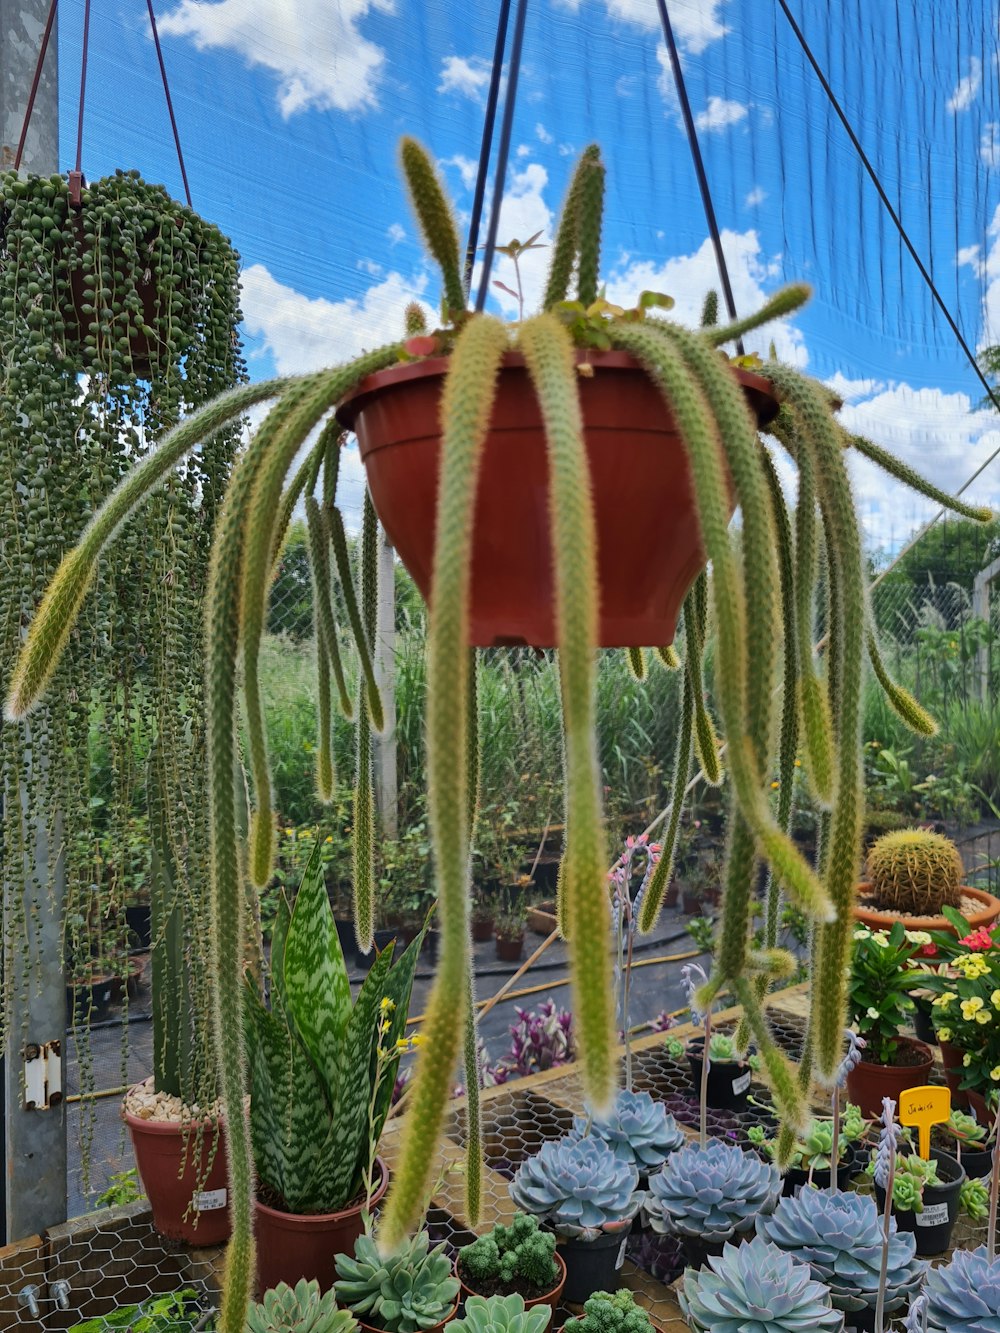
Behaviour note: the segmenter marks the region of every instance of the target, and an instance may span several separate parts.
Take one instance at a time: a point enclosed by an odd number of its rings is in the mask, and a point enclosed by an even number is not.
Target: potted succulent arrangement
[[[809,1185],[822,1189],[830,1188],[834,1131],[834,1120],[813,1118],[799,1135],[794,1138],[783,1179],[783,1194],[793,1194],[800,1186]],[[840,1150],[836,1170],[836,1188],[843,1190],[848,1188],[852,1176],[861,1164],[857,1146],[865,1137],[869,1123],[853,1103],[848,1103],[842,1114],[839,1127]],[[771,1160],[780,1154],[777,1139],[767,1137],[763,1127],[758,1125],[749,1127],[747,1134],[748,1140]]]
[[[873,1332],[881,1284],[884,1313],[898,1317],[921,1289],[928,1266],[917,1258],[915,1235],[897,1230],[895,1217],[889,1219],[889,1241],[885,1248],[882,1222],[873,1196],[837,1190],[802,1189],[795,1195],[782,1198],[771,1215],[763,1215],[756,1221],[756,1233],[811,1268],[812,1276],[829,1290],[833,1308],[843,1313],[848,1327]],[[885,1273],[880,1285],[884,1255]]]
[[[869,879],[859,885],[854,915],[872,931],[889,931],[898,920],[911,931],[955,933],[954,921],[942,911],[946,906],[968,920],[969,930],[992,926],[1000,915],[1000,900],[985,891],[964,884],[965,873],[961,855],[953,842],[942,834],[922,829],[901,829],[886,833],[874,842],[867,854]]]
[[[638,1304],[633,1293],[625,1288],[611,1292],[599,1291],[592,1295],[583,1305],[583,1316],[568,1319],[563,1326],[563,1333],[655,1333],[655,1327],[648,1312]]]
[[[465,1301],[463,1317],[452,1321],[450,1326],[454,1333],[545,1333],[551,1326],[553,1309],[545,1304],[538,1305],[526,1304],[520,1295],[514,1293],[507,1296],[495,1296],[487,1298],[471,1295]]]
[[[952,1109],[946,1123],[935,1126],[932,1132],[932,1143],[937,1140],[937,1147],[943,1143],[961,1165],[969,1179],[981,1179],[988,1176],[992,1168],[993,1146],[996,1137],[992,1121],[983,1124],[974,1116],[968,1115],[957,1109]]]
[[[337,1253],[334,1259],[337,1277],[334,1288],[338,1303],[353,1314],[362,1329],[391,1333],[431,1333],[451,1321],[457,1309],[460,1287],[442,1243],[431,1250],[427,1231],[420,1231],[401,1247],[383,1256],[373,1236],[365,1232],[356,1237],[352,1255]]]
[[[333,1291],[321,1292],[317,1281],[300,1279],[293,1289],[283,1282],[264,1293],[260,1302],[250,1305],[247,1314],[247,1333],[355,1333],[357,1322],[349,1311],[338,1309]]]
[[[334,1281],[334,1255],[349,1246],[365,1227],[363,1213],[380,1200],[388,1185],[388,1171],[375,1152],[391,1099],[401,1047],[411,1044],[404,1036],[412,982],[421,940],[418,936],[394,965],[391,949],[378,953],[354,1001],[324,882],[319,850],[312,850],[292,909],[282,894],[273,933],[269,968],[270,1007],[251,979],[244,986],[250,1083],[250,1127],[257,1180],[255,1229],[258,1240],[258,1276],[261,1289],[314,1277],[325,1291]]]
[[[455,1273],[461,1283],[468,1315],[470,1298],[517,1297],[522,1301],[522,1309],[547,1307],[547,1319],[540,1326],[539,1333],[546,1333],[551,1326],[551,1313],[561,1302],[566,1276],[565,1262],[557,1251],[555,1234],[541,1229],[536,1216],[517,1212],[509,1225],[498,1224],[471,1243],[459,1249],[455,1262]]]
[[[695,1092],[700,1093],[704,1076],[707,1105],[717,1109],[742,1110],[748,1106],[753,1073],[761,1067],[758,1057],[752,1052],[740,1053],[733,1033],[714,1032],[709,1036],[708,1049],[709,1055],[707,1077],[704,1068],[705,1037],[690,1038],[685,1044],[675,1037],[668,1036],[664,1045],[674,1060],[686,1055]]]
[[[855,929],[850,965],[849,1023],[868,1045],[863,1058],[847,1073],[848,1098],[859,1107],[862,1115],[871,1118],[880,1115],[883,1097],[890,1096],[896,1101],[903,1090],[927,1083],[934,1055],[926,1044],[900,1034],[915,1006],[909,992],[924,981],[913,961],[922,945],[908,940],[902,923],[897,922],[888,933],[859,926]]]
[[[956,1249],[948,1263],[929,1268],[925,1287],[926,1299],[921,1322],[914,1324],[919,1333],[974,1333],[1000,1325],[1000,1257],[992,1255],[988,1247],[982,1246],[972,1250]]]
[[[984,1218],[987,1212],[987,1195],[982,1180],[969,1181],[962,1166],[954,1156],[933,1148],[928,1161],[914,1151],[897,1153],[893,1176],[892,1211],[901,1232],[913,1232],[916,1238],[916,1253],[921,1256],[941,1254],[948,1248],[954,1226],[962,1207],[973,1217]],[[867,1170],[875,1179],[875,1193],[880,1209],[885,1207],[886,1189],[876,1176],[877,1160],[874,1150]]]
[[[845,1326],[842,1314],[832,1307],[829,1289],[812,1277],[810,1268],[758,1235],[744,1245],[725,1244],[721,1255],[710,1257],[704,1269],[687,1269],[678,1292],[681,1308],[691,1328],[702,1333],[729,1333],[737,1329],[766,1328],[768,1333],[800,1333],[807,1328],[837,1333]]]
[[[839,1061],[861,815],[862,768],[857,745],[865,645],[891,702],[910,724],[927,730],[926,716],[887,674],[866,628],[865,567],[845,458],[849,448],[947,506],[980,521],[989,513],[949,499],[876,446],[838,426],[828,390],[776,361],[738,367],[717,350],[751,328],[796,310],[809,293],[787,288],[746,320],[693,333],[658,315],[670,299],[648,292],[628,311],[597,296],[604,171],[597,148],[587,149],[574,175],[554,245],[543,313],[512,326],[466,309],[457,232],[434,165],[418,144],[404,139],[401,158],[422,232],[443,274],[445,327],[428,333],[422,312],[410,308],[401,340],[329,371],[256,385],[185,420],[106,502],[58,571],[33,623],[11,681],[6,715],[20,719],[43,692],[70,635],[101,552],[131,514],[200,440],[259,400],[279,399],[238,464],[226,498],[211,567],[205,671],[214,699],[209,721],[216,1032],[233,1161],[234,1232],[221,1318],[222,1333],[242,1333],[253,1250],[249,1148],[239,1110],[245,1090],[240,1055],[242,865],[232,797],[238,660],[241,664],[256,801],[248,862],[253,882],[266,883],[273,858],[273,816],[257,666],[270,571],[301,495],[314,530],[314,578],[328,591],[331,543],[338,570],[348,565],[336,495],[340,428],[327,424],[305,462],[294,466],[302,444],[337,404],[341,422],[357,431],[371,493],[362,522],[360,600],[349,572],[341,582],[358,657],[358,772],[354,798],[356,924],[364,942],[373,925],[371,732],[384,722],[370,661],[374,633],[375,511],[430,599],[427,721],[430,824],[442,934],[441,955],[394,1183],[380,1226],[385,1245],[394,1247],[419,1219],[462,1040],[475,1042],[469,1006],[468,876],[475,761],[475,681],[468,646],[515,640],[559,647],[567,809],[559,913],[570,941],[575,1015],[590,1102],[603,1111],[614,1091],[614,996],[606,941],[608,906],[600,779],[594,735],[595,645],[666,648],[692,578],[699,589],[685,616],[686,659],[673,790],[685,790],[693,734],[702,768],[717,781],[718,759],[698,683],[709,590],[717,612],[714,677],[720,721],[728,739],[732,805],[719,947],[703,1003],[728,986],[740,1003],[782,1118],[798,1121],[808,1078],[796,1077],[769,1029],[761,1003],[769,985],[794,963],[773,945],[778,899],[767,914],[764,950],[752,947],[746,927],[757,859],[817,922],[809,1051],[818,1075],[830,1077]],[[819,876],[782,828],[769,798],[774,682],[803,702],[805,761],[821,801],[830,805],[829,851]],[[320,597],[318,778],[324,797],[332,791],[329,738],[336,645],[332,599]],[[821,681],[808,642],[821,553],[838,591],[831,628],[841,669]],[[756,433],[769,418],[774,437],[800,469],[797,550],[770,454]],[[672,877],[674,827],[643,901],[638,928],[652,928]],[[516,573],[515,595],[494,600],[483,576]],[[603,430],[596,404],[625,385],[627,397]],[[422,414],[430,424],[421,449],[394,447]],[[514,540],[510,559],[476,558],[494,537]],[[795,748],[785,736],[779,780],[790,785]],[[551,503],[525,514],[526,494],[544,495],[551,482]],[[735,504],[741,511],[740,557],[728,522]],[[506,483],[537,478],[518,498]],[[480,505],[503,496],[494,521]],[[694,577],[711,560],[711,586]],[[619,428],[643,420],[641,436]]]
[[[544,1142],[539,1152],[522,1163],[510,1185],[511,1196],[519,1209],[536,1217],[556,1234],[567,1272],[563,1298],[570,1303],[583,1303],[594,1291],[617,1289],[627,1235],[642,1198],[637,1191],[639,1172],[631,1162],[621,1160],[604,1140],[593,1135]]]

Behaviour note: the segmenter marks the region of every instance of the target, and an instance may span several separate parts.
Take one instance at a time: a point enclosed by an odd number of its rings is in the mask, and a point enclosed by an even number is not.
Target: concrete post
[[[10,1026],[3,1062],[4,1232],[0,1244],[33,1235],[66,1220],[66,1107],[62,1098],[50,1109],[25,1109],[24,1055],[32,1047],[58,1043],[50,1049],[65,1082],[65,1042],[66,1008],[63,969],[62,921],[65,886],[62,821],[57,814],[51,821],[52,844],[44,824],[28,830],[29,863],[24,878],[30,883],[22,905],[13,900],[14,885],[3,883],[4,919],[8,926],[4,943],[6,982],[11,999]],[[0,0],[0,161],[5,169],[13,165],[49,8],[49,0]],[[22,170],[49,176],[59,170],[57,42],[53,24],[22,159]],[[25,818],[25,795],[5,774],[1,787],[7,825]],[[10,938],[10,922],[28,920],[27,941]],[[42,767],[45,761],[32,754],[30,724],[22,730],[28,761]]]
[[[379,814],[384,835],[394,839],[398,834],[398,796],[396,750],[395,657],[395,600],[394,551],[380,528],[378,576],[378,599],[374,669],[383,704],[385,725],[382,735],[374,737],[374,767],[376,807]]]
[[[1000,557],[977,574],[974,581],[972,599],[972,616],[990,623],[990,590],[992,582],[1000,580]],[[979,649],[977,657],[977,672],[980,697],[985,702],[988,696],[989,686],[989,647],[985,646]]]

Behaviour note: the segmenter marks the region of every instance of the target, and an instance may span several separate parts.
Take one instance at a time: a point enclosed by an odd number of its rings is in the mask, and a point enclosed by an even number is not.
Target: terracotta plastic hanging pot
[[[321,1214],[298,1214],[279,1210],[255,1200],[258,1292],[262,1293],[283,1281],[293,1288],[300,1279],[316,1279],[322,1291],[330,1290],[336,1279],[336,1256],[341,1253],[353,1255],[355,1242],[363,1230],[362,1211],[365,1203],[364,1198],[339,1211]],[[389,1174],[383,1159],[376,1157],[376,1163],[382,1177],[371,1198],[371,1206],[377,1204],[387,1190]]]
[[[205,1122],[202,1134],[201,1153],[197,1152],[196,1127],[167,1121],[143,1120],[122,1109],[122,1114],[131,1136],[138,1172],[150,1204],[154,1226],[164,1237],[202,1247],[220,1245],[228,1239],[231,1228],[229,1209],[227,1156],[224,1130],[213,1122]],[[211,1166],[206,1175],[205,1167],[211,1159]]]
[[[920,1087],[927,1084],[933,1064],[933,1052],[924,1043],[908,1038],[897,1038],[897,1047],[911,1059],[911,1064],[882,1065],[861,1060],[847,1075],[847,1099],[858,1106],[863,1116],[873,1119],[882,1115],[882,1099],[887,1096],[898,1103],[900,1094],[911,1087]]]
[[[626,352],[576,352],[576,360],[593,368],[578,384],[595,505],[599,569],[599,646],[665,646],[672,641],[678,612],[688,588],[705,561],[686,453],[671,412],[646,372]],[[521,645],[552,647],[556,643],[546,447],[540,411],[522,355],[506,353],[483,455],[474,521],[470,643],[480,646]],[[394,367],[368,377],[338,406],[338,420],[356,432],[373,502],[388,537],[426,600],[430,596],[440,449],[439,410],[448,358],[435,357]],[[733,370],[760,425],[774,418],[778,406],[765,380],[741,370]]]

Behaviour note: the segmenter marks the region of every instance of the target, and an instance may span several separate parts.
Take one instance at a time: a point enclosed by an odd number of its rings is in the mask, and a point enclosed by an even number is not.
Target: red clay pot
[[[945,1078],[950,1091],[952,1107],[961,1110],[967,1110],[970,1105],[970,1093],[960,1087],[964,1072],[963,1059],[964,1051],[950,1042],[938,1041]]]
[[[553,1316],[561,1301],[566,1279],[566,1265],[557,1248],[553,1257],[559,1271],[558,1281],[552,1288],[538,1296],[530,1299],[525,1299],[525,1310],[543,1304],[549,1305],[553,1312]],[[461,1284],[462,1298],[463,1302],[471,1296],[480,1294],[466,1284],[462,1279],[456,1257],[453,1272]],[[551,1317],[547,1326],[547,1333],[551,1333],[553,1321]]]
[[[705,563],[686,453],[671,413],[650,377],[624,352],[576,352],[576,361],[589,364],[595,373],[577,380],[594,495],[599,565],[599,646],[662,646],[672,642],[678,610],[693,579]],[[505,355],[483,455],[474,521],[470,644],[483,646],[519,644],[550,648],[556,643],[547,460],[541,415],[522,355],[512,352]],[[438,487],[441,393],[449,359],[436,356],[369,375],[338,407],[338,420],[356,432],[373,502],[389,538],[426,600],[430,592]],[[775,416],[778,407],[765,380],[740,370],[734,371],[760,424]]]
[[[473,942],[482,943],[487,942],[495,937],[495,924],[492,918],[481,920],[473,918],[471,926],[471,933]]]
[[[224,1129],[211,1122],[204,1123],[201,1154],[196,1154],[195,1127],[168,1122],[138,1119],[123,1109],[122,1114],[130,1132],[138,1171],[151,1207],[154,1227],[165,1237],[203,1247],[219,1245],[228,1239],[231,1228],[228,1200],[228,1168]],[[185,1214],[195,1195],[202,1203],[201,1211]],[[207,1177],[204,1170],[215,1144],[216,1134],[220,1137]]]
[[[336,1256],[340,1253],[353,1254],[355,1240],[363,1233],[362,1203],[328,1214],[298,1214],[280,1211],[264,1204],[258,1198],[255,1202],[255,1231],[257,1243],[257,1266],[258,1292],[262,1293],[283,1281],[293,1288],[301,1278],[318,1280],[321,1291],[330,1290],[336,1279]],[[389,1173],[381,1158],[377,1157],[376,1162],[381,1172],[381,1181],[372,1197],[371,1204],[377,1204],[387,1190]]]
[[[847,1085],[848,1100],[858,1105],[863,1116],[871,1119],[882,1115],[882,1097],[891,1097],[898,1103],[900,1094],[908,1088],[926,1085],[933,1063],[933,1054],[930,1048],[923,1043],[910,1038],[899,1038],[899,1044],[918,1049],[923,1058],[919,1064],[885,1066],[862,1061],[848,1074]]]
[[[523,954],[524,937],[523,933],[514,939],[496,934],[495,939],[495,954],[498,960],[513,963],[519,962]]]

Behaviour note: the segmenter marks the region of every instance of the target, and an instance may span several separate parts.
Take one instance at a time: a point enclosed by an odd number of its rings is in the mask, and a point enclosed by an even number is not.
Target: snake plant
[[[190,450],[259,401],[277,399],[233,473],[216,531],[205,616],[216,1041],[230,1137],[233,1230],[221,1316],[221,1333],[241,1333],[253,1268],[251,1150],[240,1112],[247,1078],[240,1034],[243,882],[233,803],[238,665],[240,661],[255,802],[248,867],[255,884],[267,881],[275,836],[258,666],[269,577],[295,505],[305,496],[316,582],[320,793],[328,797],[333,781],[329,734],[333,702],[356,714],[358,735],[354,822],[356,923],[362,941],[371,938],[372,732],[383,720],[372,671],[376,514],[366,499],[359,575],[351,570],[336,499],[340,436],[331,418],[303,464],[294,467],[303,443],[363,377],[432,348],[450,360],[441,405],[442,439],[428,649],[427,752],[430,820],[443,944],[396,1174],[380,1234],[389,1249],[419,1220],[461,1044],[474,1053],[468,942],[469,848],[476,803],[475,674],[467,651],[473,515],[478,466],[505,352],[521,352],[540,406],[549,461],[555,603],[565,735],[565,837],[559,917],[570,944],[575,1011],[589,1102],[600,1115],[614,1094],[614,996],[607,943],[607,863],[594,726],[597,605],[595,521],[577,387],[576,348],[624,350],[640,363],[669,404],[687,450],[703,545],[713,574],[696,578],[685,610],[683,703],[672,777],[674,801],[660,861],[643,900],[638,927],[653,928],[669,881],[682,798],[694,754],[711,781],[721,777],[715,736],[699,688],[709,603],[715,611],[715,687],[730,769],[730,829],[723,918],[712,975],[698,996],[702,1009],[727,985],[741,1004],[777,1108],[788,1126],[801,1127],[809,1068],[796,1072],[771,1036],[761,1003],[769,985],[791,962],[775,945],[784,890],[815,920],[809,1054],[816,1073],[829,1079],[839,1062],[862,812],[860,713],[864,653],[897,711],[915,730],[933,730],[930,718],[886,673],[870,626],[859,525],[846,469],[849,448],[958,514],[985,521],[990,514],[950,498],[878,447],[839,426],[829,390],[777,361],[756,366],[782,404],[765,448],[721,347],[768,320],[789,315],[809,297],[806,286],[786,287],[747,319],[691,332],[656,313],[664,299],[647,293],[628,311],[600,299],[598,286],[604,170],[597,147],[586,149],[573,176],[554,244],[542,312],[513,326],[466,310],[457,229],[433,162],[416,142],[403,140],[402,164],[421,231],[442,273],[444,326],[431,337],[406,344],[423,327],[420,311],[408,311],[400,340],[332,369],[240,387],[171,430],[105,502],[56,573],[31,627],[11,683],[6,715],[24,717],[53,677],[103,550],[148,495]],[[809,867],[788,835],[789,801],[800,730],[805,766],[827,829],[819,868]],[[349,698],[333,611],[333,583],[338,582],[359,660],[357,697]],[[758,861],[769,866],[764,949],[751,947],[749,926]],[[781,446],[799,469],[798,506],[789,516],[770,449]],[[828,670],[818,672],[812,642],[817,587],[828,596]],[[476,1133],[470,1131],[469,1218],[478,1212]],[[771,737],[777,731],[779,798],[773,809]],[[728,526],[734,499],[743,515],[738,545]],[[654,646],[667,666],[678,660],[666,644]]]

